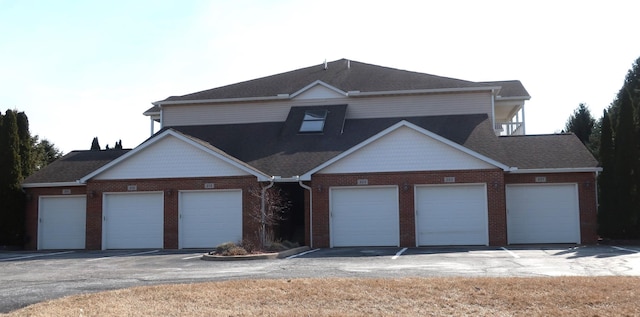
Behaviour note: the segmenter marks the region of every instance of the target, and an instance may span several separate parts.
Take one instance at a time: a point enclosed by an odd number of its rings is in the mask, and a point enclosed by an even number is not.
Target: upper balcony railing
[[[524,135],[524,122],[499,122],[497,123],[496,124],[496,130],[500,131],[499,135],[504,136],[520,135]]]

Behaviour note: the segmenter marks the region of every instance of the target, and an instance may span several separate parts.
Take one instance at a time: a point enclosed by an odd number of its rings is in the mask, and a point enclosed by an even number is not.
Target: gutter
[[[568,173],[591,172],[599,172],[603,171],[601,167],[584,167],[580,168],[552,168],[544,169],[546,168],[532,169],[514,169],[509,171],[510,173],[517,174],[522,174],[545,173]]]
[[[86,186],[86,184],[77,181],[73,182],[64,182],[44,183],[28,183],[22,184],[21,188],[28,188],[49,187],[63,187],[82,186]]]
[[[347,97],[363,97],[368,96],[391,95],[419,94],[436,93],[466,92],[481,91],[488,91],[500,89],[500,86],[481,86],[479,87],[449,88],[429,89],[402,90],[369,92],[353,91],[348,91],[346,94]],[[216,103],[223,103],[244,102],[259,101],[282,100],[288,100],[294,98],[299,92],[292,94],[279,94],[275,96],[250,97],[236,98],[208,99],[181,100],[161,101],[152,102],[152,105],[157,106],[168,105],[191,104]]]

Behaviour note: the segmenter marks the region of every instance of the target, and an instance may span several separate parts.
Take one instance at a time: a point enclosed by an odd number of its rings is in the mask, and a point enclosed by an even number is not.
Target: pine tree
[[[29,131],[29,124],[27,116],[24,112],[19,112],[16,114],[18,127],[19,145],[19,153],[21,161],[22,180],[28,176],[35,171],[35,162],[34,158],[33,151],[35,145]]]
[[[599,228],[598,231],[600,236],[609,237],[613,237],[615,233],[621,231],[621,228],[615,228],[620,223],[616,223],[614,214],[616,210],[616,192],[614,150],[611,122],[609,118],[607,110],[604,110],[603,116],[601,120],[601,128],[599,154],[601,165],[603,169],[598,179],[599,198],[598,215]]]
[[[623,238],[632,238],[638,236],[636,231],[638,220],[638,212],[636,202],[636,178],[634,175],[637,164],[638,157],[637,153],[636,130],[634,123],[634,110],[630,95],[624,87],[619,93],[616,102],[619,108],[617,127],[615,131],[614,150],[615,173],[617,198],[617,206],[614,219],[621,224],[621,232],[617,233]]]
[[[19,153],[19,145],[18,124],[16,114],[13,110],[7,110],[5,114],[2,118],[2,125],[0,131],[0,166],[0,203],[0,245],[20,245],[23,243],[24,227],[24,198],[21,189],[21,182],[22,176],[21,165],[21,161]]]
[[[102,149],[101,148],[97,137],[94,137],[92,142],[90,150],[94,151],[98,151]]]
[[[567,122],[565,126],[565,131],[572,132],[581,140],[583,144],[588,145],[595,123],[595,120],[587,107],[584,103],[580,103],[578,107],[570,117]]]

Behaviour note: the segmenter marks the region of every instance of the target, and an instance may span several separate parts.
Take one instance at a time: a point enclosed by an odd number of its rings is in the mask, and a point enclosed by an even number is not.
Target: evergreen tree
[[[117,142],[116,143],[114,149],[115,150],[121,150],[123,149],[122,145],[122,141],[120,140]]]
[[[620,232],[621,228],[615,227],[620,224],[615,221],[616,201],[616,192],[614,150],[612,130],[611,122],[609,118],[607,110],[604,111],[601,121],[600,145],[598,155],[603,169],[598,179],[599,198],[598,215],[599,228],[598,231],[601,236],[608,237],[614,236],[616,232]]]
[[[0,167],[0,245],[20,245],[23,243],[24,227],[24,199],[21,188],[22,173],[21,168],[21,161],[19,153],[20,147],[17,118],[15,112],[8,109],[2,119],[2,125],[0,131]]]
[[[621,226],[621,231],[617,234],[622,238],[632,238],[637,236],[638,210],[636,202],[636,178],[634,175],[638,159],[636,137],[636,129],[634,123],[634,111],[631,96],[623,86],[618,95],[616,102],[619,111],[618,116],[618,123],[615,131],[614,148],[615,179],[616,179],[617,204],[614,218]]]
[[[38,170],[51,163],[64,155],[53,143],[48,140],[44,139],[38,142],[39,136],[32,137],[32,141],[35,145],[34,149],[34,153],[35,169]]]
[[[35,145],[29,131],[29,125],[28,118],[24,112],[19,112],[16,114],[18,127],[19,145],[19,153],[21,162],[22,180],[28,176],[35,171],[35,162],[33,154],[33,150]]]
[[[90,150],[94,151],[98,151],[102,149],[101,148],[97,137],[94,137],[92,142]]]
[[[583,144],[588,145],[595,123],[595,121],[586,105],[582,102],[570,117],[566,123],[565,127],[565,131],[572,132],[581,140]]]

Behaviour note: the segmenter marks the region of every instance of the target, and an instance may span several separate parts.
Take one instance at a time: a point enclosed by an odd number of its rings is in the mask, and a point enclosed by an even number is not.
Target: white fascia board
[[[502,88],[499,86],[484,86],[480,87],[451,88],[429,89],[404,90],[386,91],[365,92],[357,91],[349,91],[347,95],[350,97],[363,97],[385,95],[394,95],[417,94],[428,94],[447,93],[464,92],[485,91],[489,91],[496,90]]]
[[[294,93],[289,96],[292,99],[310,89],[318,85],[322,86],[326,88],[344,96],[348,96],[347,92],[341,90],[324,82],[320,80],[317,80],[306,86]]]
[[[289,94],[279,94],[275,96],[254,97],[234,98],[214,99],[192,100],[161,101],[153,102],[152,104],[157,106],[168,105],[191,104],[217,103],[230,103],[237,102],[258,101],[281,100],[287,99],[291,98]]]
[[[509,171],[510,173],[515,174],[524,174],[555,173],[570,173],[593,172],[601,172],[603,169],[600,167],[585,167],[581,168],[550,168],[528,169],[517,169]]]
[[[392,132],[402,127],[408,127],[429,137],[437,141],[441,142],[458,150],[474,157],[491,165],[493,165],[505,171],[511,170],[512,168],[458,144],[409,122],[405,120],[399,122],[344,152],[331,159],[315,168],[300,176],[300,180],[307,181],[311,180],[311,176],[315,173],[323,169],[375,141]]]
[[[22,184],[22,188],[33,188],[52,187],[70,187],[75,186],[73,187],[82,186],[86,186],[86,184],[80,183],[76,181],[77,182],[65,182],[45,183],[28,183]]]
[[[496,98],[497,101],[501,101],[520,100],[530,100],[531,98],[531,96],[519,96],[507,97],[503,97],[499,95],[497,95]]]
[[[257,177],[259,181],[271,178],[267,175],[252,168],[243,163],[236,160],[228,156],[212,150],[173,130],[169,129],[164,132],[114,160],[105,165],[84,177],[79,180],[80,183],[85,183],[90,179],[100,174],[141,151],[170,135],[175,137],[187,143],[199,148],[212,155],[244,171]]]

